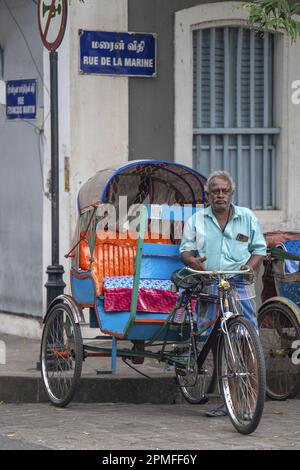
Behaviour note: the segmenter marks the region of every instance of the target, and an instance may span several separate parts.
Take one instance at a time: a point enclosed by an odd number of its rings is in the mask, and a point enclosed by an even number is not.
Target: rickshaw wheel
[[[182,395],[187,402],[191,404],[205,404],[208,400],[206,394],[213,392],[216,384],[216,380],[214,360],[212,351],[210,351],[200,371],[198,368],[197,359],[191,350],[189,353],[189,348],[186,348],[181,354],[185,361],[184,367],[175,367],[176,378]],[[197,356],[199,356],[202,345],[201,341],[197,341]]]
[[[294,398],[299,391],[300,385],[300,367],[299,360],[293,361],[295,351],[295,347],[300,347],[296,342],[300,340],[300,324],[293,311],[286,305],[277,301],[262,306],[258,316],[259,334],[264,354],[266,366],[266,392],[268,397],[274,400],[284,401],[289,398]]]
[[[73,397],[80,380],[83,357],[83,346],[81,333],[79,324],[75,323],[74,316],[70,307],[62,302],[53,306],[46,318],[42,336],[41,349],[41,368],[43,381],[47,395],[52,404],[59,407],[64,407],[71,401]]]

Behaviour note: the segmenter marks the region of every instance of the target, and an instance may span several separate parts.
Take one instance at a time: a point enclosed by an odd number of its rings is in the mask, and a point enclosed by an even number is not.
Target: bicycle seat
[[[184,268],[181,268],[181,269],[174,271],[172,275],[171,274],[171,279],[177,288],[187,289],[191,289],[197,286],[201,280],[199,277],[199,275],[191,273],[188,269]]]

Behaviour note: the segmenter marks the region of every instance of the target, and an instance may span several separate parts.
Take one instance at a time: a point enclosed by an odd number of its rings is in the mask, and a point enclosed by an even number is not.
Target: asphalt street
[[[0,450],[47,450],[47,448],[45,447],[34,445],[34,444],[22,441],[23,440],[14,439],[0,435]]]
[[[185,404],[173,405],[134,404],[72,403],[66,408],[56,408],[49,404],[0,404],[0,449],[36,449],[41,448],[75,450],[96,450],[100,451],[117,450],[193,450],[240,449],[259,450],[300,449],[300,403],[298,399],[284,402],[266,402],[262,421],[254,434],[244,436],[236,432],[228,418],[207,418],[204,413],[213,405],[206,404],[202,406]]]

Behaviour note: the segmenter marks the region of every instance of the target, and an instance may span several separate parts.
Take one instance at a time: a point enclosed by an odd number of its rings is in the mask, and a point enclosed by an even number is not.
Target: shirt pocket
[[[228,241],[228,258],[233,260],[237,262],[245,262],[250,256],[249,250],[248,247],[248,242],[243,242],[238,240],[232,239]]]

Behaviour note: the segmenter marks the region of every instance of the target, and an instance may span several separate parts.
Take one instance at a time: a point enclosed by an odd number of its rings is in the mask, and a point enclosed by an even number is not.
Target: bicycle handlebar
[[[199,271],[189,267],[186,267],[186,269],[192,272],[192,273],[204,275],[220,275],[224,274],[227,275],[232,274],[232,275],[249,273],[250,271],[250,269],[249,268],[244,270],[230,271]]]

